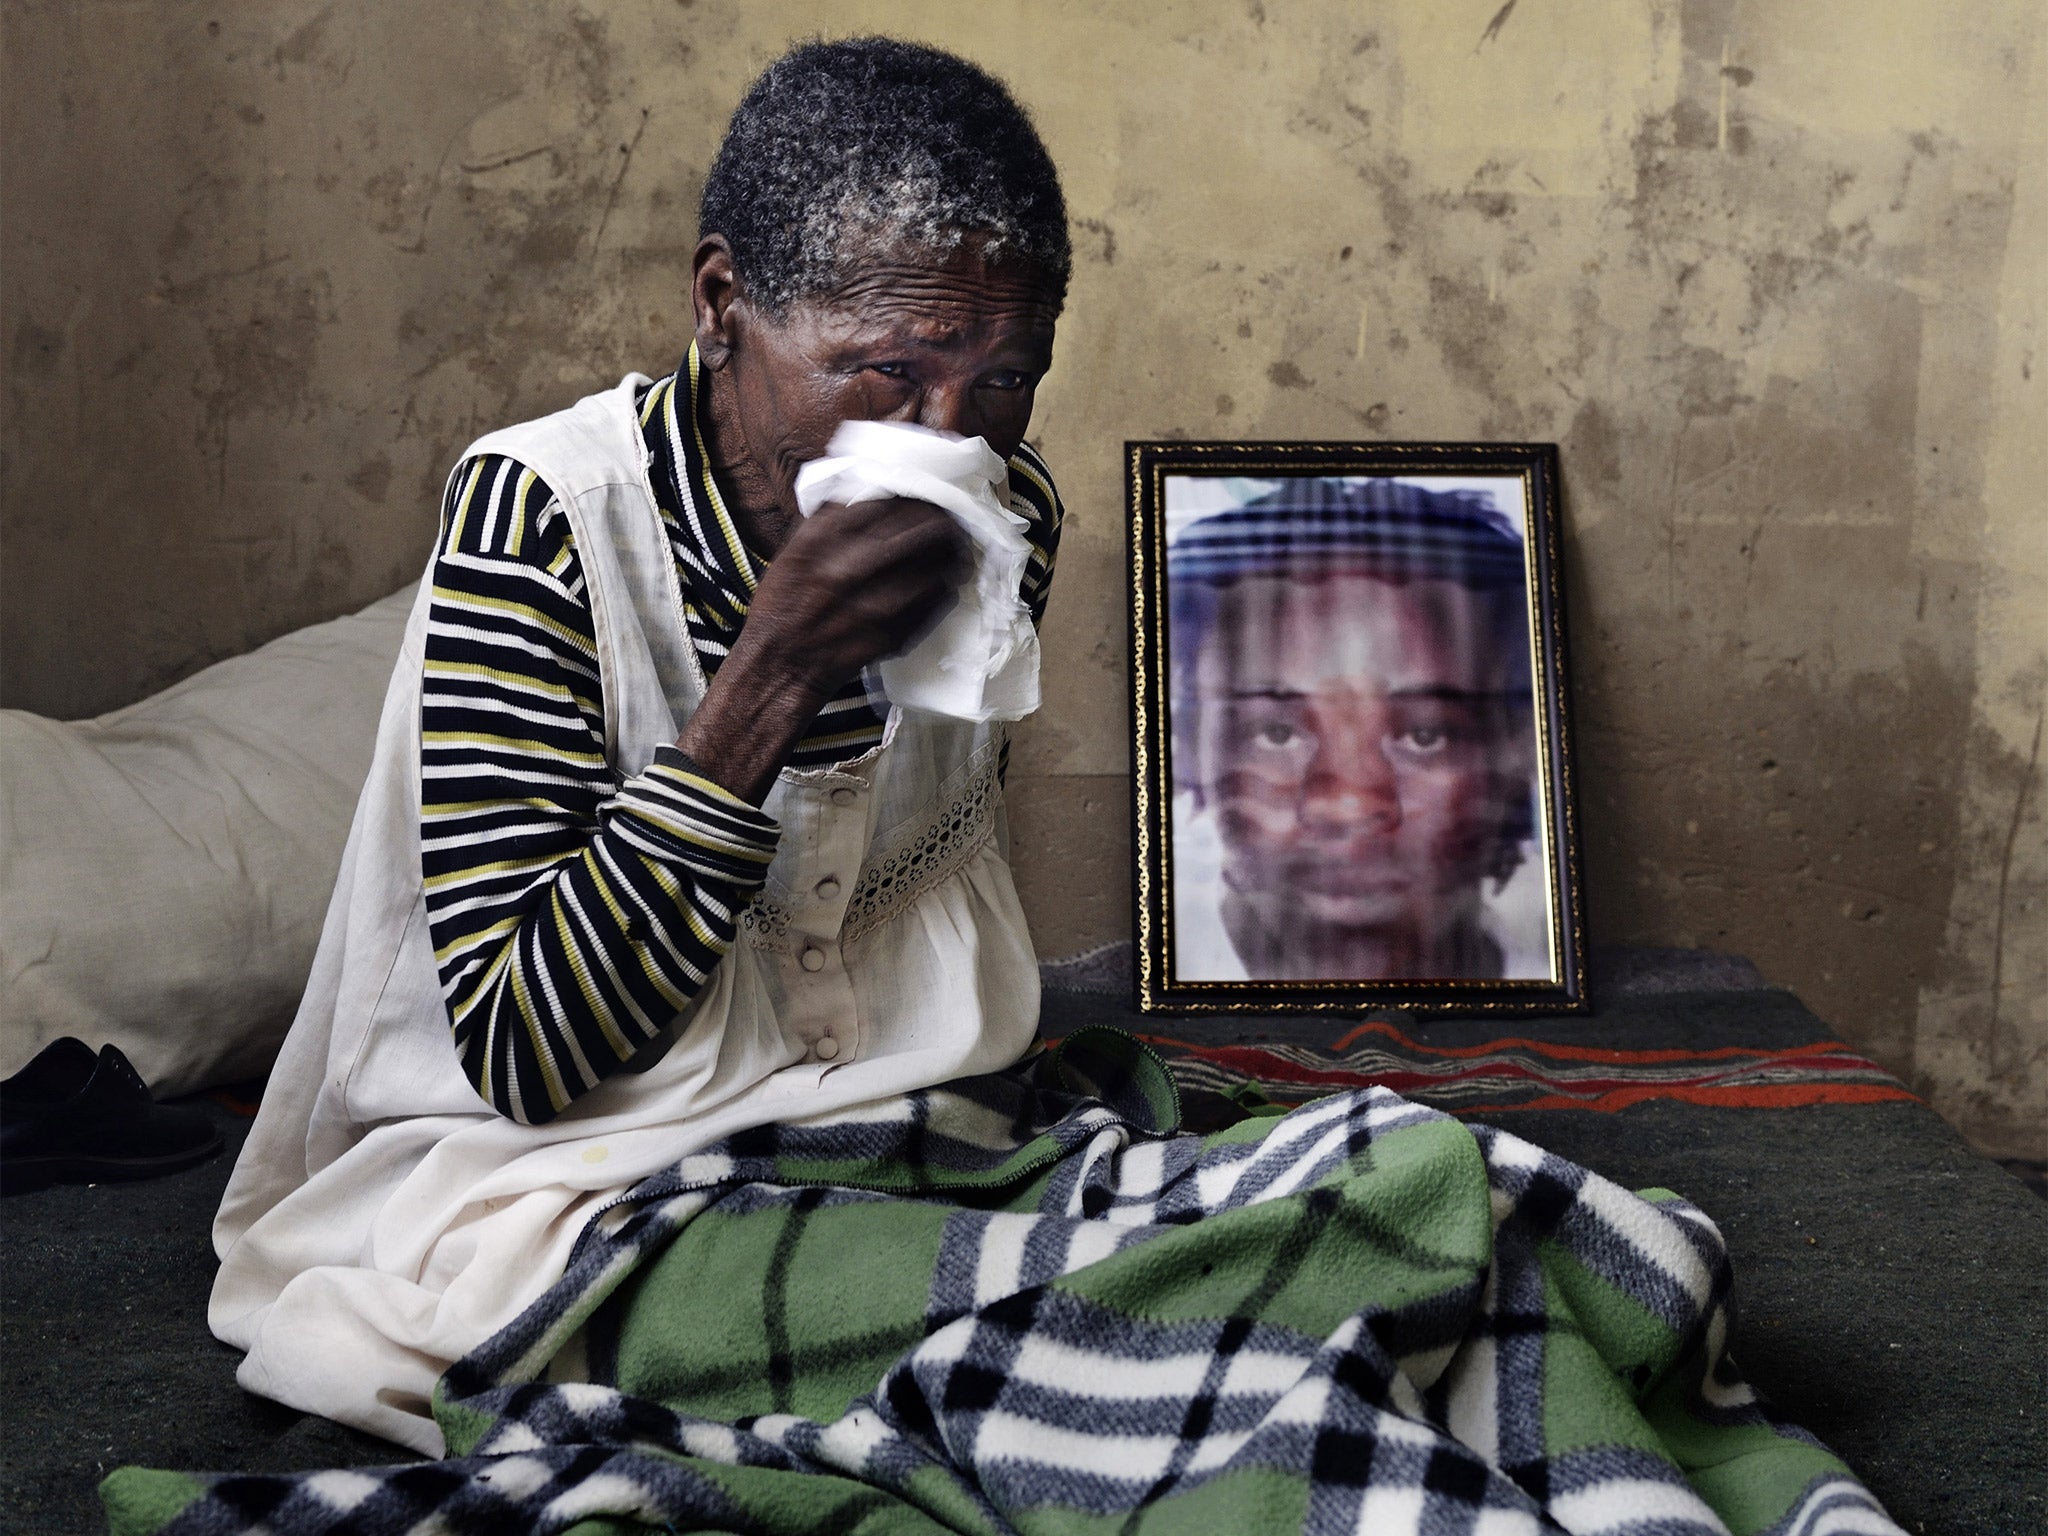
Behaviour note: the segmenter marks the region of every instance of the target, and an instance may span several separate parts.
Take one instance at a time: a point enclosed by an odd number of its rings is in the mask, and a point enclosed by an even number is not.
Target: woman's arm
[[[450,1022],[465,1074],[487,1104],[524,1123],[542,1124],[620,1066],[678,1015],[732,945],[738,915],[759,887],[777,844],[777,823],[714,781],[671,746],[643,774],[620,783],[605,760],[603,696],[583,578],[565,516],[536,475],[508,459],[488,456],[465,465],[452,482],[433,579],[422,701],[422,854],[428,916]]]

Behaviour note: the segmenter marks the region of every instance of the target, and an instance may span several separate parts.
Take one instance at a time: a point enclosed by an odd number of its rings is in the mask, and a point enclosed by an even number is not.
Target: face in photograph
[[[1417,553],[1401,519],[1382,515],[1294,547],[1248,539],[1225,579],[1206,582],[1198,603],[1180,602],[1182,617],[1199,609],[1199,640],[1184,656],[1178,779],[1213,821],[1221,848],[1220,922],[1248,977],[1275,980],[1499,977],[1501,949],[1484,922],[1483,888],[1512,874],[1527,834],[1534,750],[1523,590],[1498,578],[1512,552],[1494,524],[1474,514],[1470,537],[1500,542],[1499,560],[1470,563]]]

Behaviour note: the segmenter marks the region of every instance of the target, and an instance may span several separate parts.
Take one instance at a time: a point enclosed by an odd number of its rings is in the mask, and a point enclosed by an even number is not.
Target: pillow
[[[284,636],[248,655],[217,664],[147,700],[89,721],[62,723],[19,711],[0,711],[0,1075],[12,1075],[60,1035],[119,1046],[160,1098],[261,1074],[274,1059],[307,977],[416,591],[409,587],[355,614]]]

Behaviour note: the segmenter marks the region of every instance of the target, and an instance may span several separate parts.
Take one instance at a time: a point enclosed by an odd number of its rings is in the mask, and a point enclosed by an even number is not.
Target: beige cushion
[[[12,1075],[52,1039],[68,1034],[123,1050],[160,1097],[266,1072],[289,1024],[309,970],[355,804],[368,769],[381,706],[415,593],[410,587],[350,616],[299,631],[208,669],[151,698],[93,720],[65,723],[17,711],[0,711],[0,1075]]]

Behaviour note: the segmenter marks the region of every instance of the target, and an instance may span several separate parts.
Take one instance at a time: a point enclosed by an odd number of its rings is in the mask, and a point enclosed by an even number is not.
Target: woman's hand
[[[902,650],[944,614],[965,574],[966,540],[950,517],[925,502],[893,498],[849,505],[828,504],[793,530],[764,573],[727,667],[741,665],[761,683],[783,682],[814,693],[819,707],[867,664]]]
[[[758,805],[818,710],[867,664],[905,649],[945,613],[965,576],[969,555],[965,538],[946,514],[927,503],[898,498],[847,505],[829,503],[793,530],[763,575],[734,648],[676,743],[717,784]]]

